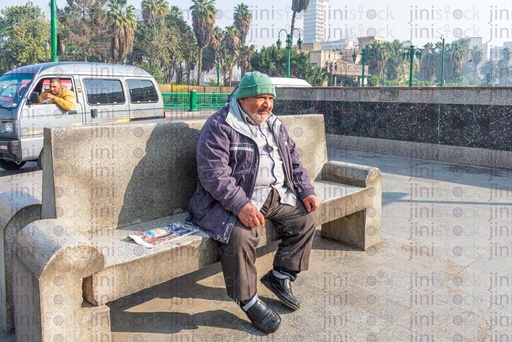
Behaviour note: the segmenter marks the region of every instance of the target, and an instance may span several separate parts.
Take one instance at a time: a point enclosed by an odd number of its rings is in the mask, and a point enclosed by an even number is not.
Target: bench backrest
[[[43,165],[43,218],[56,218],[69,219],[77,230],[88,234],[92,234],[185,211],[189,200],[195,190],[197,180],[196,147],[198,135],[204,121],[188,121],[156,124],[141,124],[45,129]],[[325,134],[322,115],[280,116],[293,139],[312,178],[318,175],[326,158]]]

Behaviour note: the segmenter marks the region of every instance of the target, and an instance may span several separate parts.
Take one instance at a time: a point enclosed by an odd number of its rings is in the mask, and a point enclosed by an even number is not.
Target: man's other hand
[[[263,214],[258,210],[256,206],[249,202],[249,203],[244,206],[240,211],[238,215],[238,219],[247,227],[251,228],[263,225],[265,221]]]
[[[314,211],[319,208],[320,201],[316,195],[309,195],[302,200],[307,211],[310,213]]]

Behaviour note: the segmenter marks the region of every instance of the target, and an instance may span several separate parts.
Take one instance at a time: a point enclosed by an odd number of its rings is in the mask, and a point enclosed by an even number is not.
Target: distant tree
[[[237,60],[239,51],[240,43],[239,34],[237,28],[234,26],[230,26],[226,28],[225,32],[220,48],[222,52],[224,62],[223,64],[223,68],[225,71],[225,80],[224,84],[231,86],[233,70],[233,68]]]
[[[113,30],[113,36],[111,40],[111,57],[114,63],[124,63],[126,58],[133,50],[133,46],[135,34],[135,30],[137,26],[135,15],[135,9],[133,5],[127,4],[127,0],[109,0],[108,6],[108,17]]]
[[[165,0],[142,0],[141,4],[143,20],[147,22],[155,21],[158,18],[164,16],[170,12],[169,2]]]
[[[480,46],[475,46],[471,49],[470,53],[472,61],[474,65],[474,77],[473,84],[477,85],[477,78],[478,66],[481,62],[483,58],[483,54],[482,47]]]
[[[511,53],[509,48],[504,48],[502,52],[502,59],[499,60],[497,64],[498,68],[498,73],[499,85],[503,86],[505,85],[509,85],[510,79],[511,70],[510,65]]]
[[[252,19],[252,15],[250,11],[248,6],[242,3],[235,6],[234,13],[234,25],[237,29],[239,34],[239,38],[241,45],[245,45],[247,35],[249,31]]]
[[[433,44],[429,42],[423,46],[422,56],[420,62],[420,79],[428,81],[433,82],[436,77],[439,67],[437,67],[438,63],[438,59],[437,58],[438,52]]]
[[[371,51],[371,56],[368,56],[367,60],[368,70],[370,75],[374,75],[380,77],[378,78],[383,78],[385,74],[385,63],[388,58],[389,54],[385,43],[380,41],[376,41],[372,44]]]
[[[274,77],[286,77],[286,66],[287,52],[283,49],[278,49],[275,45],[268,47],[263,47],[260,52],[255,52],[251,60],[251,64],[253,69],[267,74]],[[328,75],[319,66],[315,66],[309,63],[309,54],[295,50],[291,50],[291,77],[304,79],[308,81],[309,83],[317,85],[322,84],[327,80]]]
[[[400,84],[400,83],[405,84],[406,80],[406,73],[410,70],[406,67],[407,61],[403,57],[403,51],[407,48],[407,44],[398,40],[395,40],[391,42],[386,42],[387,55],[389,56],[386,62],[386,79],[391,81],[395,81]]]
[[[46,44],[50,35],[50,27],[44,16],[42,10],[31,2],[21,6],[13,6],[7,7],[1,11],[0,24],[0,70],[6,71],[18,66],[37,63],[50,60],[50,52],[45,50]]]
[[[215,25],[215,18],[217,11],[215,4],[215,0],[192,0],[193,5],[190,8],[192,15],[192,25],[198,47],[198,68],[197,66],[198,73],[197,84],[199,85],[201,79],[202,69],[202,57],[203,51],[210,43],[212,38]]]
[[[237,64],[241,71],[241,76],[243,77],[247,71],[252,70],[251,60],[256,50],[255,46],[253,45],[250,46],[244,45],[239,48],[239,52]]]
[[[198,52],[198,47],[194,33],[184,18],[181,10],[176,6],[172,6],[170,13],[167,17],[167,22],[175,28],[177,39],[177,43],[176,54],[173,59],[174,67],[177,72],[177,80],[181,83],[185,83],[190,84],[190,73],[194,66],[197,65],[198,59],[197,50]]]
[[[161,0],[142,0],[142,21],[139,21],[135,33],[134,51],[132,55],[133,62],[146,70],[151,69],[154,75],[158,75],[161,79],[160,83],[170,83],[174,75],[175,59],[180,56],[178,49],[179,34],[178,29],[169,18],[171,10],[167,1]]]
[[[109,34],[110,28],[107,21],[107,13],[105,9],[107,0],[67,0],[67,6],[58,12],[59,28],[59,33],[61,40],[65,47],[65,51],[58,59],[63,60],[104,61],[108,61],[110,54],[110,45]]]

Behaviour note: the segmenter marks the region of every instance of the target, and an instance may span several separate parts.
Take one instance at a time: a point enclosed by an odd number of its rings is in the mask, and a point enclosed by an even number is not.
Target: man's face
[[[273,108],[274,95],[259,95],[256,96],[240,99],[239,102],[241,106],[244,111],[255,123],[260,124],[266,121],[266,119],[271,115]]]
[[[62,86],[61,84],[56,82],[52,82],[51,84],[50,82],[50,93],[54,95],[57,95],[61,90]]]

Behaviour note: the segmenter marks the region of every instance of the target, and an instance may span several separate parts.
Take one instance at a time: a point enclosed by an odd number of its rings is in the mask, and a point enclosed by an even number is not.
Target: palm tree
[[[198,46],[198,73],[197,84],[200,85],[202,62],[202,55],[204,48],[208,46],[212,40],[215,23],[215,17],[217,13],[217,10],[215,6],[215,0],[192,0],[193,5],[189,8],[192,14],[192,25]]]
[[[122,63],[133,49],[134,35],[137,24],[135,16],[135,9],[133,5],[128,5],[126,0],[110,0],[108,4],[108,16],[114,31],[114,32],[111,42],[111,55],[114,63]]]
[[[142,14],[144,21],[154,21],[155,18],[163,16],[169,14],[170,12],[169,4],[167,0],[142,0],[141,4],[142,10]]]
[[[470,52],[471,58],[473,63],[475,67],[474,74],[474,84],[477,85],[477,74],[478,66],[481,62],[483,58],[483,54],[482,47],[480,46],[474,46]]]
[[[238,58],[237,65],[241,70],[241,76],[243,77],[247,71],[252,69],[251,62],[251,60],[256,50],[255,46],[253,45],[249,46],[245,45],[242,45],[239,50],[239,54]]]
[[[235,26],[228,26],[224,34],[224,38],[222,41],[221,46],[224,63],[223,68],[227,73],[225,78],[227,81],[227,85],[231,86],[233,68],[238,58],[238,52],[240,45],[239,32]]]
[[[405,66],[409,63],[403,58],[403,51],[410,45],[395,39],[391,42],[384,42],[387,50],[387,54],[389,57],[386,62],[386,79],[392,81],[396,81],[399,83],[405,83],[406,79],[406,74],[409,68]]]
[[[234,12],[234,24],[237,29],[239,33],[239,38],[243,46],[245,44],[247,35],[249,30],[252,19],[252,15],[250,11],[248,6],[242,3],[235,7]]]
[[[183,83],[190,84],[190,72],[197,63],[197,53],[198,47],[192,29],[186,21],[180,8],[176,6],[172,6],[170,12],[167,16],[166,20],[175,30],[178,41],[177,44],[177,52],[174,57],[173,64],[174,62],[174,67],[177,71],[177,81]]]
[[[385,73],[385,67],[386,61],[389,57],[389,54],[384,43],[380,41],[375,41],[373,44],[372,53],[371,57],[367,59],[367,62],[369,74],[378,76],[379,78],[383,78]]]
[[[423,51],[421,56],[420,65],[420,79],[427,81],[434,82],[438,64],[436,60],[437,51],[435,46],[430,41],[423,46]]]
[[[215,25],[212,40],[209,46],[209,47],[212,51],[213,59],[214,59],[213,64],[214,64],[217,71],[217,82],[219,86],[220,84],[220,70],[222,66],[222,52],[220,49],[221,44],[224,38],[224,33],[220,27],[216,26]]]
[[[293,13],[292,15],[290,33],[293,35],[294,26],[295,22],[296,14],[306,10],[309,4],[309,0],[292,0],[292,9]]]

